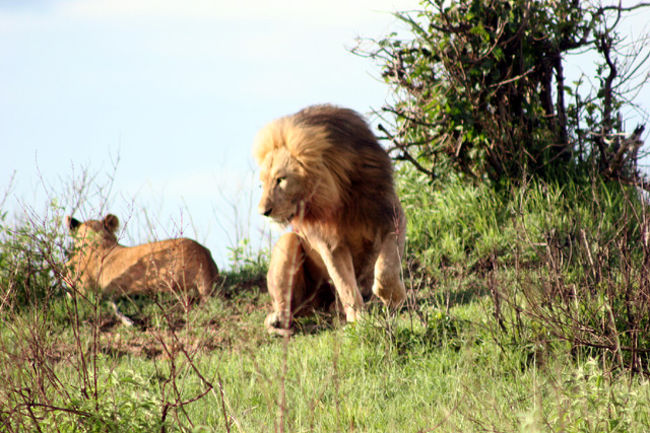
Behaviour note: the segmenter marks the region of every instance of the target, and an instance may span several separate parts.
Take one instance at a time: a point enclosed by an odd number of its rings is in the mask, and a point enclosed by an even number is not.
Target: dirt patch
[[[235,350],[260,344],[268,339],[263,327],[263,319],[266,314],[266,303],[258,297],[249,295],[239,296],[223,301],[216,300],[189,310],[167,305],[158,304],[158,308],[142,308],[140,312],[129,316],[136,324],[131,327],[127,327],[110,313],[102,314],[99,318],[99,331],[98,342],[102,353],[118,357],[127,356],[142,357],[150,359],[168,359],[184,353],[192,355],[220,350]]]

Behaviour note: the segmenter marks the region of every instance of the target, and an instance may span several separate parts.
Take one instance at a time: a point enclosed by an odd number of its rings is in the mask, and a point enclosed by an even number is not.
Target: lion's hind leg
[[[384,304],[392,308],[398,307],[403,303],[406,298],[406,293],[401,274],[401,257],[403,250],[403,240],[398,238],[399,234],[391,233],[386,236],[382,243],[374,269],[374,281],[372,289],[373,293],[382,300]]]

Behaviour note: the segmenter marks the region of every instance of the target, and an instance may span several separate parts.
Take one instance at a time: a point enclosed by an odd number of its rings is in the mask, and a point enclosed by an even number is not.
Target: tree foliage
[[[639,123],[631,133],[626,132],[622,115],[635,107],[632,103],[633,94],[644,81],[642,76],[648,60],[647,39],[629,44],[620,36],[619,27],[625,14],[648,5],[640,3],[628,7],[597,5],[578,0],[456,0],[424,0],[420,11],[395,14],[411,31],[410,39],[393,33],[380,40],[372,40],[371,49],[361,44],[354,51],[378,61],[383,70],[382,76],[394,91],[394,101],[383,108],[382,117],[392,124],[390,128],[380,127],[392,143],[394,158],[408,161],[433,179],[454,172],[479,180],[517,179],[526,174],[550,174],[566,170],[568,166],[594,169],[606,177],[636,182],[641,179],[637,164],[644,126]],[[567,56],[580,51],[593,52],[598,59],[595,78],[584,77],[573,83],[566,83],[565,65]]]

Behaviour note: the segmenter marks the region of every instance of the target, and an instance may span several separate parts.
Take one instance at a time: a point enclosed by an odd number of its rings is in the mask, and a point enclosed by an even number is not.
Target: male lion
[[[103,294],[109,297],[123,295],[178,290],[189,293],[194,290],[201,299],[210,294],[218,278],[218,270],[209,250],[193,240],[185,238],[172,239],[129,247],[119,245],[115,233],[119,224],[118,218],[109,213],[102,221],[90,220],[82,223],[71,217],[66,217],[66,224],[73,236],[74,246],[70,259],[67,264],[73,284],[80,283],[81,289],[100,289]]]
[[[405,238],[405,217],[394,187],[391,161],[361,116],[353,110],[327,105],[307,107],[295,114],[275,120],[259,132],[252,152],[260,167],[263,190],[259,208],[260,213],[283,225],[291,224],[293,231],[283,235],[273,249],[267,277],[267,283],[274,310],[265,320],[268,331],[284,334],[290,328],[293,315],[304,313],[338,295],[348,322],[357,320],[363,309],[364,301],[374,292],[387,306],[398,307],[407,296],[401,277],[401,260]]]

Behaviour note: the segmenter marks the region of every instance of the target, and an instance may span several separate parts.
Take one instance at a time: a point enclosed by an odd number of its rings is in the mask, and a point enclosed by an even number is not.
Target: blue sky
[[[266,228],[255,210],[259,192],[250,147],[257,130],[271,120],[311,104],[329,102],[350,107],[366,114],[384,103],[389,91],[379,78],[379,68],[369,60],[348,53],[358,37],[380,37],[400,27],[390,11],[416,9],[418,2],[414,0],[211,1],[205,0],[0,0],[0,150],[0,200],[7,189],[11,192],[2,209],[14,213],[43,209],[53,194],[63,204],[71,181],[85,169],[103,186],[115,174],[108,203],[102,202],[102,194],[93,190],[75,216],[81,219],[96,218],[110,210],[127,226],[121,238],[126,245],[180,234],[195,238],[209,247],[221,268],[227,264],[227,248],[236,244],[238,237],[250,237],[256,246]]]
[[[181,234],[195,238],[209,247],[221,267],[227,263],[227,248],[238,241],[233,232],[258,240],[263,221],[254,214],[259,193],[250,148],[254,135],[266,122],[314,103],[333,102],[365,113],[382,105],[388,90],[377,77],[379,70],[371,61],[349,54],[357,36],[382,36],[394,28],[396,21],[389,12],[415,7],[416,1],[260,1],[95,0],[0,2],[0,129],[0,143],[7,158],[0,159],[0,192],[6,191],[15,172],[5,209],[12,213],[44,209],[49,196],[65,194],[72,179],[86,169],[103,186],[115,169],[112,192],[106,205],[98,194],[90,194],[90,199],[75,215],[81,219],[94,218],[108,210],[118,215],[127,227],[122,240],[128,244]]]

